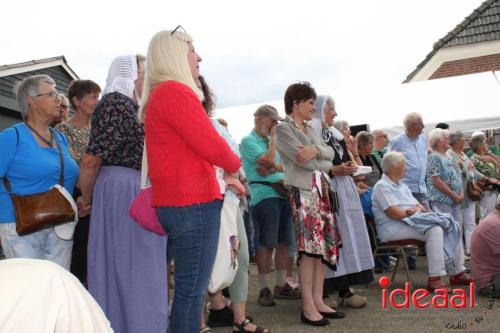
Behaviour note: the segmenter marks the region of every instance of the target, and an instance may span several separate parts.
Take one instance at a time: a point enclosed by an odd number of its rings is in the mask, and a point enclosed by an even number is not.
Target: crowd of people
[[[456,129],[435,128],[425,137],[423,118],[415,112],[404,116],[404,131],[391,139],[384,130],[360,131],[353,137],[348,121],[339,119],[333,97],[318,94],[308,82],[293,83],[284,92],[284,119],[272,105],[262,105],[254,112],[254,128],[237,145],[223,121],[214,118],[215,96],[200,71],[201,56],[195,51],[191,37],[179,26],[173,30],[159,32],[150,40],[147,55],[118,56],[111,62],[104,90],[91,80],[75,80],[68,86],[67,97],[58,93],[54,80],[48,75],[29,76],[17,85],[15,92],[24,121],[0,132],[0,148],[3,154],[0,164],[0,240],[7,259],[27,258],[53,261],[75,275],[83,286],[70,287],[89,304],[83,319],[75,324],[87,328],[95,313],[96,327],[107,327],[103,314],[115,332],[211,332],[211,327],[230,326],[234,332],[271,332],[246,314],[250,256],[256,256],[259,291],[257,302],[262,307],[280,306],[275,299],[301,299],[300,321],[309,326],[328,326],[332,320],[347,318],[339,307],[363,308],[368,299],[351,287],[372,282],[376,273],[392,269],[390,256],[375,259],[367,222],[374,223],[380,242],[414,238],[425,242],[429,290],[470,284],[473,280],[463,264],[472,257],[472,272],[483,294],[500,296],[500,244],[494,234],[500,232],[500,201],[497,197],[500,183],[500,159],[490,152],[485,133],[474,133],[470,140],[471,156],[465,153],[465,135]],[[48,225],[28,234],[18,234],[14,197],[46,192],[58,183],[74,196],[70,199],[78,211],[78,220],[56,225]],[[228,290],[207,290],[217,254],[221,221],[229,217],[237,230],[232,242],[238,265]],[[152,206],[167,237],[144,229],[129,216],[129,208],[141,191],[141,169],[152,189]],[[418,252],[408,252],[408,266],[415,270]],[[168,295],[170,271],[174,271],[173,295]],[[53,276],[61,273],[34,263]],[[7,266],[11,270],[30,262]],[[338,294],[339,304],[328,296]],[[205,303],[209,309],[208,319],[204,314]],[[449,274],[449,285],[441,278]],[[293,276],[297,264],[298,280]],[[228,209],[235,214],[220,213]]]

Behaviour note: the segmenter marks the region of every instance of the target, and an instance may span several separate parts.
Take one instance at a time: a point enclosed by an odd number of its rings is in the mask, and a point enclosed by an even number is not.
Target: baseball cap
[[[276,121],[284,120],[279,115],[277,111],[273,106],[265,104],[261,106],[255,111],[254,116],[257,116],[268,117]]]

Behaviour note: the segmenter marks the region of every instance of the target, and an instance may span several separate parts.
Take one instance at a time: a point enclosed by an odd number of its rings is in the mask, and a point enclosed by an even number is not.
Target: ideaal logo
[[[447,308],[449,307],[457,309],[471,308],[475,308],[475,286],[474,282],[470,282],[468,293],[463,289],[453,289],[450,294],[447,289],[441,288],[435,289],[434,294],[429,302],[429,298],[430,292],[425,289],[417,289],[412,292],[410,287],[410,283],[406,281],[404,290],[396,288],[389,293],[387,289],[391,285],[391,280],[387,277],[384,276],[379,279],[379,285],[383,288],[382,293],[382,308],[388,308],[388,303],[394,308],[409,308],[411,302],[415,308],[426,308],[430,306],[434,308]],[[396,299],[398,295],[402,295],[402,301],[398,303]]]
[[[394,289],[389,293],[387,289],[391,285],[391,280],[384,276],[379,279],[379,285],[383,288],[382,293],[382,308],[388,308],[388,303],[394,308],[409,308],[410,302],[417,308],[426,308],[430,306],[434,308],[449,308],[462,309],[468,308],[475,309],[475,285],[473,282],[469,284],[468,293],[462,289],[455,289],[450,293],[445,289],[440,288],[435,290],[435,294],[430,300],[427,298],[431,293],[425,289],[417,289],[412,292],[410,288],[410,284],[406,281],[404,289]],[[474,317],[468,320],[460,320],[456,322],[449,322],[444,326],[448,330],[464,330],[476,328],[485,320],[489,312],[494,308],[495,302],[495,298],[489,298],[487,306],[482,306],[479,313],[476,313]],[[396,299],[397,295],[402,295],[402,302],[398,303]],[[448,302],[448,298],[451,294],[451,296]]]

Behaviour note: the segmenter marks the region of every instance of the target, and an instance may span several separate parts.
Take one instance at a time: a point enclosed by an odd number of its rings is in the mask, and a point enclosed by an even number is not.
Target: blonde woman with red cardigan
[[[202,302],[207,290],[209,279],[216,253],[219,232],[222,197],[213,166],[218,166],[230,173],[236,172],[240,166],[240,160],[213,127],[202,106],[203,94],[194,81],[199,78],[199,64],[201,57],[195,52],[191,38],[180,26],[172,31],[161,31],[154,36],[149,44],[141,114],[145,121],[146,143],[150,178],[153,190],[153,204],[157,209],[159,220],[169,237],[168,248],[175,263],[175,294],[171,312],[170,331],[178,333],[199,331]]]

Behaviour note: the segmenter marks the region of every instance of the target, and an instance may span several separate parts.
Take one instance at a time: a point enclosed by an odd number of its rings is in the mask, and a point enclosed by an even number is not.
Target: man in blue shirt
[[[287,283],[287,264],[289,260],[289,246],[293,242],[292,213],[288,198],[283,197],[271,187],[271,183],[283,182],[284,178],[283,167],[275,148],[275,126],[280,118],[275,108],[269,105],[263,105],[254,113],[255,119],[255,126],[251,133],[241,140],[241,155],[244,169],[251,187],[251,207],[252,217],[255,224],[255,239],[257,251],[257,260],[259,275],[260,292],[258,301],[261,306],[271,306],[276,304],[271,293],[270,276],[273,251],[275,258],[276,284],[274,290],[274,298],[298,298],[299,294]]]
[[[388,151],[395,151],[403,153],[406,159],[406,173],[404,177],[401,181],[408,186],[411,191],[413,196],[424,206],[427,211],[430,211],[425,180],[427,164],[428,150],[426,136],[422,133],[424,126],[421,115],[412,111],[404,117],[404,123],[405,131],[392,139],[388,146]],[[409,266],[412,270],[416,268],[416,259],[414,254],[411,254],[408,259]]]

